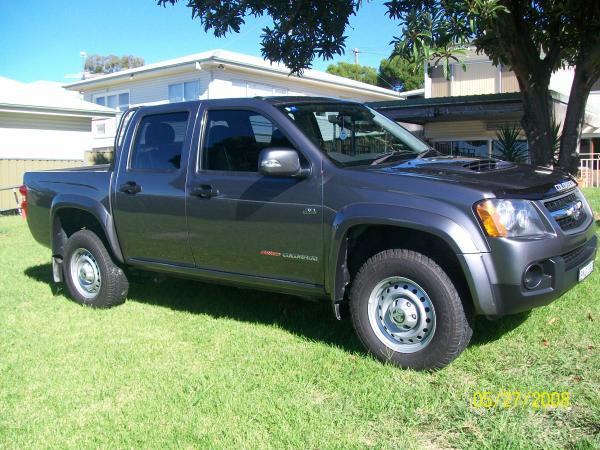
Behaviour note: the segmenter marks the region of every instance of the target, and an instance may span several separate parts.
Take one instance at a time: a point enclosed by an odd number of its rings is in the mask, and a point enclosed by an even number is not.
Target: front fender
[[[342,301],[344,290],[344,268],[341,262],[345,260],[346,244],[346,236],[349,229],[357,225],[385,225],[417,230],[431,234],[444,240],[456,254],[477,254],[490,251],[477,226],[464,214],[460,218],[462,223],[440,214],[431,211],[393,205],[367,203],[369,204],[355,204],[341,210],[336,215],[332,225],[332,232],[331,243],[328,256],[329,260],[326,266],[328,273],[325,279],[325,286],[334,303]],[[386,211],[385,217],[380,213]]]
[[[91,198],[85,196],[74,194],[58,194],[53,200],[50,209],[50,228],[52,231],[52,246],[53,254],[57,254],[55,246],[55,242],[60,242],[61,229],[57,229],[58,220],[56,220],[57,214],[60,210],[69,208],[82,210],[89,213],[95,217],[100,225],[107,239],[113,254],[119,262],[123,263],[124,261],[119,242],[114,227],[114,222],[112,216],[103,204]]]

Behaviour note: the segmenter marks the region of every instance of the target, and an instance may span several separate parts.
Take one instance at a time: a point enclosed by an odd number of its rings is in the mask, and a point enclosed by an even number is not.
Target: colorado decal
[[[264,256],[281,257],[288,259],[302,260],[305,261],[318,262],[319,258],[316,256],[307,255],[292,253],[282,252],[267,250],[261,250],[259,253]]]

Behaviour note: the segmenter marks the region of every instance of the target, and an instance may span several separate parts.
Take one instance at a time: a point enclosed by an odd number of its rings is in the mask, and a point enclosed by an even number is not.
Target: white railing
[[[600,153],[580,153],[579,168],[579,173],[580,183],[582,187],[600,187]]]

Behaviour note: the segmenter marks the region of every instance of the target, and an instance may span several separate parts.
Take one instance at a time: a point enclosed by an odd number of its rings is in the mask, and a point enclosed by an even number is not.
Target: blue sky
[[[186,6],[184,0],[175,6],[159,8],[154,0],[104,0],[100,1],[82,0],[32,0],[24,1],[0,0],[0,75],[26,82],[45,80],[68,82],[67,74],[75,74],[81,70],[82,62],[80,52],[104,54],[131,54],[144,57],[146,64],[217,48],[260,56],[260,36],[262,27],[269,23],[269,18],[249,19],[239,34],[233,34],[225,38],[218,39],[202,30],[198,20],[191,20],[191,12]],[[351,28],[347,29],[347,53],[333,60],[353,61],[352,48],[357,47],[363,52],[359,57],[361,64],[378,66],[381,59],[388,56],[391,50],[389,43],[393,35],[397,33],[397,24],[386,16],[383,2],[363,2],[363,7],[351,21]],[[315,61],[314,68],[324,70],[329,62]]]

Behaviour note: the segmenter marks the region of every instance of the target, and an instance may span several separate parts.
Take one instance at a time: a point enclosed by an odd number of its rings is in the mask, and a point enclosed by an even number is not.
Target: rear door
[[[121,154],[114,186],[114,212],[116,229],[126,259],[141,262],[155,262],[193,266],[193,256],[189,246],[185,212],[185,196],[187,166],[197,110],[197,103],[180,103],[143,109],[137,112],[127,133],[124,149],[130,150]]]
[[[187,209],[190,240],[196,263],[199,268],[314,284],[323,284],[323,245],[321,175],[319,163],[308,159],[289,137],[284,128],[259,107],[249,108],[210,106],[202,112],[203,122],[200,158],[196,161],[190,161],[189,190]],[[265,177],[258,173],[258,157],[260,150],[267,147],[292,147],[299,151],[303,165],[313,167],[311,175],[305,179]]]

